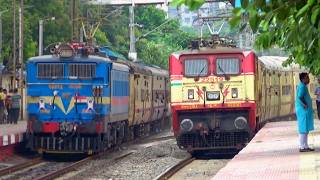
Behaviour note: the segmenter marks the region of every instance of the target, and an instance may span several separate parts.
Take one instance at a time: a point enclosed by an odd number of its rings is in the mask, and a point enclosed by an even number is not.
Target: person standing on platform
[[[3,90],[4,89],[0,88],[0,124],[3,124],[4,122],[4,117],[5,103],[5,99],[4,95]]]
[[[21,95],[18,94],[18,90],[16,89],[14,89],[13,94],[11,97],[11,117],[14,124],[17,124],[20,112],[20,105],[21,99]]]
[[[300,73],[299,76],[300,82],[297,87],[297,91],[295,103],[296,113],[298,125],[299,138],[300,142],[300,147],[299,151],[302,152],[314,151],[314,149],[310,148],[308,144],[308,133],[313,130],[314,130],[314,122],[313,115],[312,100],[309,93],[307,85],[309,84],[310,80],[308,74],[309,73]]]
[[[318,86],[315,91],[315,95],[317,96],[316,101],[317,111],[318,119],[320,119],[320,76],[318,79]]]
[[[7,89],[3,89],[4,98],[5,106],[4,115],[4,119],[5,123],[11,123],[11,120],[9,119],[10,117],[9,118],[10,103],[11,97],[8,92]]]
[[[13,116],[13,112],[11,107],[12,105],[12,100],[11,98],[13,94],[13,89],[11,89],[10,88],[9,93],[7,96],[6,101],[7,107],[6,105],[8,113],[7,118],[7,120],[9,124],[13,124],[14,123]]]

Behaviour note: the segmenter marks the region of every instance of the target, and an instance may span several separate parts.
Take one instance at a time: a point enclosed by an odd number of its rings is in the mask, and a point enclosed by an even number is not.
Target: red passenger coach
[[[170,57],[169,62],[169,66],[171,85],[171,97],[172,123],[175,137],[176,137],[178,146],[182,149],[186,149],[191,152],[201,150],[213,150],[240,149],[252,138],[257,127],[257,121],[259,114],[256,110],[256,103],[259,97],[259,86],[257,85],[259,80],[255,74],[257,66],[257,57],[253,51],[245,52],[239,49],[232,47],[215,47],[213,48],[200,48],[174,53]]]

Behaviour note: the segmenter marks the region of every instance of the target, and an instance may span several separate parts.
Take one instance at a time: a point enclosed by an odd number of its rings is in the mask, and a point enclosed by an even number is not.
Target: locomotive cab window
[[[216,74],[219,75],[226,75],[224,74],[231,75],[235,75],[240,73],[240,59],[236,58],[217,58],[216,61]]]
[[[64,64],[62,63],[38,63],[37,66],[37,78],[42,79],[54,79],[63,78],[64,76]]]
[[[68,70],[69,78],[72,79],[90,79],[94,77],[95,77],[96,73],[96,65],[94,64],[77,64],[73,63],[68,65]]]
[[[184,62],[184,72],[185,76],[196,77],[200,77],[207,76],[208,74],[208,60],[206,59],[186,59]]]

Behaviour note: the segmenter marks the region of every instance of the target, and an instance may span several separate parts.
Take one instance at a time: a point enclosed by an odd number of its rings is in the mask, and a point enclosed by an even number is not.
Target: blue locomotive
[[[100,55],[106,51],[100,51],[99,55],[91,55],[94,49],[84,46],[80,47],[67,44],[62,44],[53,49],[53,55],[40,56],[29,59],[27,66],[27,112],[28,116],[27,145],[30,149],[41,153],[45,152],[92,153],[98,152],[121,143],[126,140],[147,134],[159,127],[169,115],[168,108],[168,72],[161,69],[114,58]]]

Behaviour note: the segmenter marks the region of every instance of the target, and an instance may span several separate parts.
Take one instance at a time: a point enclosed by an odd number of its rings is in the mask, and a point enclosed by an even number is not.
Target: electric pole
[[[8,11],[9,10],[3,10],[5,11],[1,11],[0,14],[0,58],[2,58],[2,49],[3,47],[2,42],[3,44],[2,40],[3,42],[3,36],[2,32],[3,34],[2,29],[3,31],[2,26],[2,14]]]
[[[132,3],[130,7],[129,8],[130,24],[129,23],[130,33],[130,47],[128,55],[129,59],[130,59],[134,62],[137,61],[137,54],[135,46],[136,41],[135,37],[134,26],[135,26],[134,21],[134,9],[135,3],[134,5],[134,0],[131,0]]]
[[[4,12],[0,12],[0,58],[2,58],[2,13]]]
[[[2,54],[3,54],[2,51],[2,42],[3,44],[2,39],[3,41],[2,36],[3,38],[2,33],[3,33],[2,30],[2,14],[8,10],[3,10],[5,11],[1,11],[0,14],[0,58],[3,59]],[[2,86],[2,70],[0,73],[1,74],[0,81],[0,86]]]
[[[79,5],[78,0],[72,0],[71,3],[71,11],[72,27],[72,41],[79,41],[79,28],[78,23],[79,11],[78,13],[79,9]]]
[[[38,49],[39,47],[38,52],[38,56],[41,56],[42,55],[43,43],[43,20],[39,20],[39,42]]]
[[[13,2],[13,51],[12,49],[13,53],[13,57],[12,61],[13,67],[13,85],[12,83],[13,88],[16,88],[16,48],[17,50],[16,45],[16,2],[15,0],[11,1]]]
[[[19,15],[19,61],[20,69],[19,73],[20,75],[19,80],[19,84],[21,99],[21,119],[23,119],[24,106],[23,101],[24,103],[23,96],[24,95],[23,88],[23,81],[24,77],[23,72],[23,12],[24,4],[23,0],[20,0]]]

